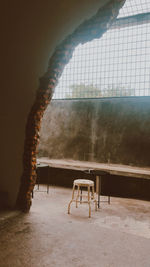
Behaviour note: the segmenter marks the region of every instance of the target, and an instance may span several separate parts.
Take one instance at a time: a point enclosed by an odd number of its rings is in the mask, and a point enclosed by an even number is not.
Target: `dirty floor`
[[[150,267],[150,202],[136,200],[117,198],[111,198],[111,205],[103,202],[100,209],[96,212],[92,206],[92,217],[88,219],[88,208],[87,204],[79,205],[78,210],[73,203],[71,207],[71,214],[67,215],[67,205],[71,197],[71,189],[56,187],[50,187],[49,195],[45,192],[35,192],[32,207],[30,213],[24,214],[16,211],[10,212],[0,213],[0,267],[39,267],[37,266],[63,267]],[[46,190],[46,187],[40,186],[41,191]]]

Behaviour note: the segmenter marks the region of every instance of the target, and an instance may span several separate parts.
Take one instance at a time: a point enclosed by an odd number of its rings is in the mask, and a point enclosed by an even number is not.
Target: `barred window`
[[[138,0],[126,0],[125,4],[121,10],[118,17],[110,29],[99,39],[94,39],[93,41],[77,46],[70,61],[65,68],[53,95],[53,99],[67,99],[90,98],[116,97],[139,96],[150,96],[150,4],[149,0],[142,1]]]

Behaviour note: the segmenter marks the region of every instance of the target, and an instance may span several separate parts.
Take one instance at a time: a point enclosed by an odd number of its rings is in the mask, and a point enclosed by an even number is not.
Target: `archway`
[[[36,179],[36,153],[37,145],[39,141],[39,131],[42,117],[47,106],[50,102],[55,88],[66,64],[68,63],[72,56],[74,50],[77,45],[81,43],[85,43],[90,41],[96,38],[100,38],[107,30],[112,24],[116,18],[119,12],[119,10],[124,4],[125,0],[112,0],[103,7],[99,9],[97,13],[91,18],[82,23],[79,27],[60,44],[56,49],[49,62],[48,69],[44,76],[40,80],[40,84],[37,92],[35,101],[32,107],[28,116],[26,127],[24,147],[23,162],[23,173],[21,179],[21,184],[18,196],[17,203],[17,207],[24,211],[29,211],[31,204],[31,193],[34,187]]]

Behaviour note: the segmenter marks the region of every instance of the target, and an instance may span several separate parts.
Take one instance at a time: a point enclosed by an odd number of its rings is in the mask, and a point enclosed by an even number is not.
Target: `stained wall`
[[[133,166],[144,167],[150,166],[150,97],[133,97],[129,98],[100,99],[86,100],[53,100],[45,112],[40,133],[39,156],[44,156],[57,159],[64,158],[78,160],[82,160],[109,163],[124,164]]]

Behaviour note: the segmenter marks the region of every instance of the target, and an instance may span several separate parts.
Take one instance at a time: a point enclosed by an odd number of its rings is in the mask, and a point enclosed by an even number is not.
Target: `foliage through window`
[[[150,96],[150,4],[149,0],[142,1],[138,0],[126,0],[125,4],[121,10],[117,19],[110,29],[99,39],[95,39],[92,41],[76,47],[72,58],[65,68],[53,95],[53,99],[64,99],[87,98],[115,97],[134,96]]]

